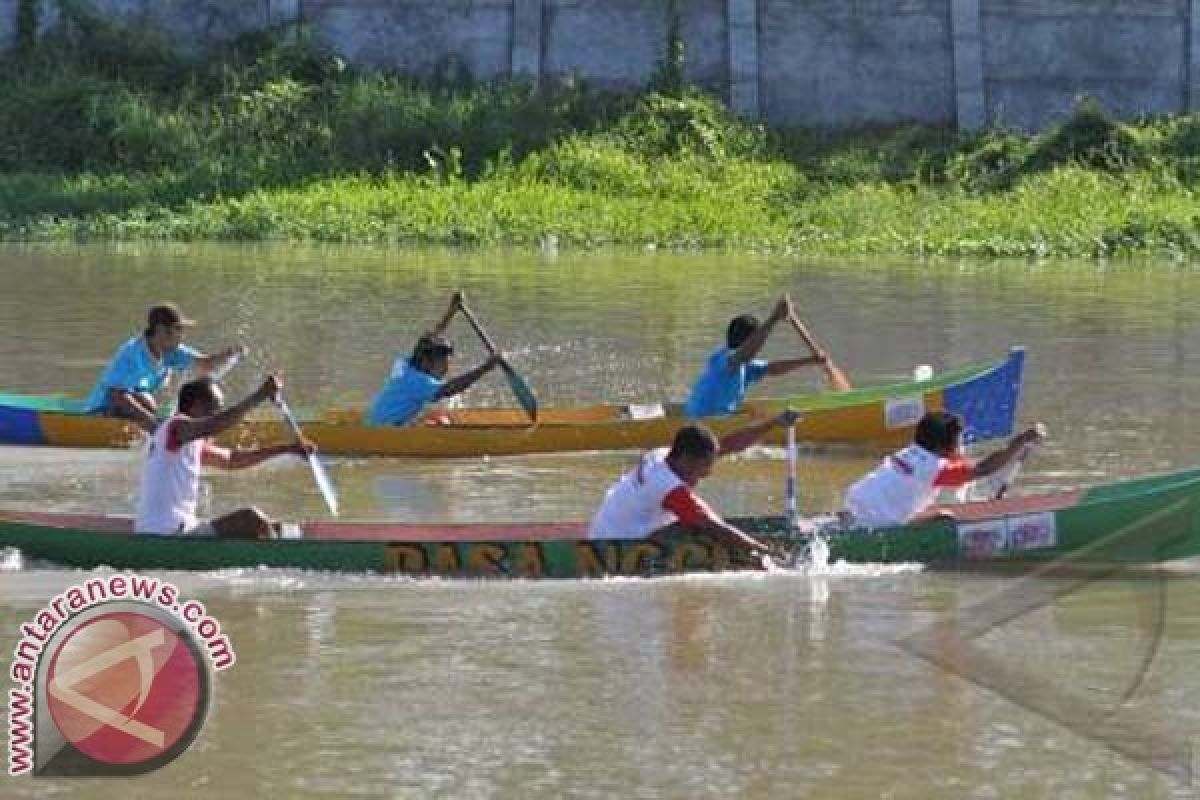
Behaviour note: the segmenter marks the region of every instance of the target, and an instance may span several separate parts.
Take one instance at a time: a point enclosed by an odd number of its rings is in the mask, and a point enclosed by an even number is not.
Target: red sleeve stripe
[[[948,463],[939,470],[934,482],[934,487],[949,488],[958,488],[974,480],[976,476],[974,464],[967,459],[959,458]]]
[[[179,438],[178,431],[179,419],[172,419],[167,422],[168,428],[166,432],[166,447],[169,452],[176,452],[182,447],[183,443]]]
[[[709,520],[713,514],[704,502],[693,493],[688,486],[678,486],[665,496],[662,503],[663,508],[673,513],[683,525],[699,525]]]

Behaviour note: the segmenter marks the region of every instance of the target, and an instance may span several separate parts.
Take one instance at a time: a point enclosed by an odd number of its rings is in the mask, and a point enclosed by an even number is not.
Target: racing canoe
[[[521,409],[473,409],[443,412],[450,424],[400,427],[365,427],[359,411],[337,409],[307,417],[300,415],[305,433],[326,455],[452,457],[576,451],[642,449],[667,445],[684,420],[680,405],[646,405],[543,409],[534,427]],[[790,406],[805,414],[796,431],[801,441],[819,444],[845,444],[884,448],[905,444],[911,439],[913,426],[926,410],[946,409],[963,415],[969,438],[980,441],[1011,435],[1015,422],[1023,378],[1024,350],[1016,347],[1003,360],[956,369],[929,380],[750,402],[741,414],[704,420],[719,436]],[[0,444],[78,447],[127,447],[141,439],[141,432],[129,422],[80,413],[82,402],[59,395],[47,396],[0,394]],[[290,442],[291,430],[272,416],[252,417],[221,439],[228,446]]]
[[[133,535],[129,518],[15,511],[0,513],[0,546],[18,548],[26,557],[85,568],[205,570],[264,566],[346,572],[364,572],[472,578],[577,578],[657,575],[762,568],[740,560],[724,548],[702,537],[681,537],[662,544],[641,540],[586,540],[582,523],[511,525],[421,525],[382,523],[309,522],[303,525],[303,538],[262,541]],[[1200,469],[1080,489],[952,506],[957,520],[879,530],[826,531],[832,562],[917,563],[951,567],[978,564],[1043,562],[1061,558],[1087,565],[1123,563],[1150,564],[1200,556]],[[732,521],[785,548],[797,545],[777,516]]]

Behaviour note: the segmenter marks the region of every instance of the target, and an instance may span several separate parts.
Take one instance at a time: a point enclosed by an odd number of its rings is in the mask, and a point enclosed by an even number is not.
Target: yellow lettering
[[[424,573],[428,568],[425,550],[420,545],[402,544],[393,544],[388,546],[385,552],[384,567],[385,572],[396,572],[410,574],[417,574]]]
[[[711,567],[713,571],[724,571],[729,570],[732,564],[732,558],[728,549],[723,545],[715,542],[711,547],[712,558]]]
[[[434,558],[434,571],[439,574],[451,574],[459,572],[461,569],[457,547],[452,544],[448,544],[444,543],[437,546]]]
[[[661,557],[664,549],[656,544],[649,542],[639,542],[627,547],[624,552],[621,565],[621,574],[631,576],[644,574],[650,570],[653,561]]]
[[[536,543],[525,543],[518,546],[514,556],[512,570],[514,574],[524,577],[536,578],[544,576],[544,561],[540,545]]]
[[[709,548],[702,544],[691,542],[685,542],[677,545],[668,557],[668,570],[672,573],[682,573],[692,569],[706,569],[710,567],[712,561]]]
[[[467,572],[473,575],[498,575],[503,572],[502,561],[506,552],[504,547],[496,544],[478,544],[468,547],[466,554]]]
[[[604,543],[603,562],[597,551],[599,547],[598,543],[581,541],[576,543],[576,559],[577,569],[580,577],[593,577],[616,573],[619,565],[618,546],[611,542]]]

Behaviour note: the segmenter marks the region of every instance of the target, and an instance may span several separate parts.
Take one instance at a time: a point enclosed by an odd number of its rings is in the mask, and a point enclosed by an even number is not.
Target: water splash
[[[6,547],[0,550],[0,572],[12,572],[21,571],[24,567],[24,559],[22,553],[18,549],[10,547]]]

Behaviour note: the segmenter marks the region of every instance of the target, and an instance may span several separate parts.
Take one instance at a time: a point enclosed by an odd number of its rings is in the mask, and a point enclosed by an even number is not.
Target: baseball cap
[[[427,334],[419,338],[413,352],[413,358],[449,356],[453,354],[454,348],[445,338],[439,335]]]
[[[195,324],[195,321],[184,317],[178,306],[172,303],[166,303],[152,307],[147,314],[147,329],[152,331],[159,325],[168,327],[181,326],[187,327]]]

